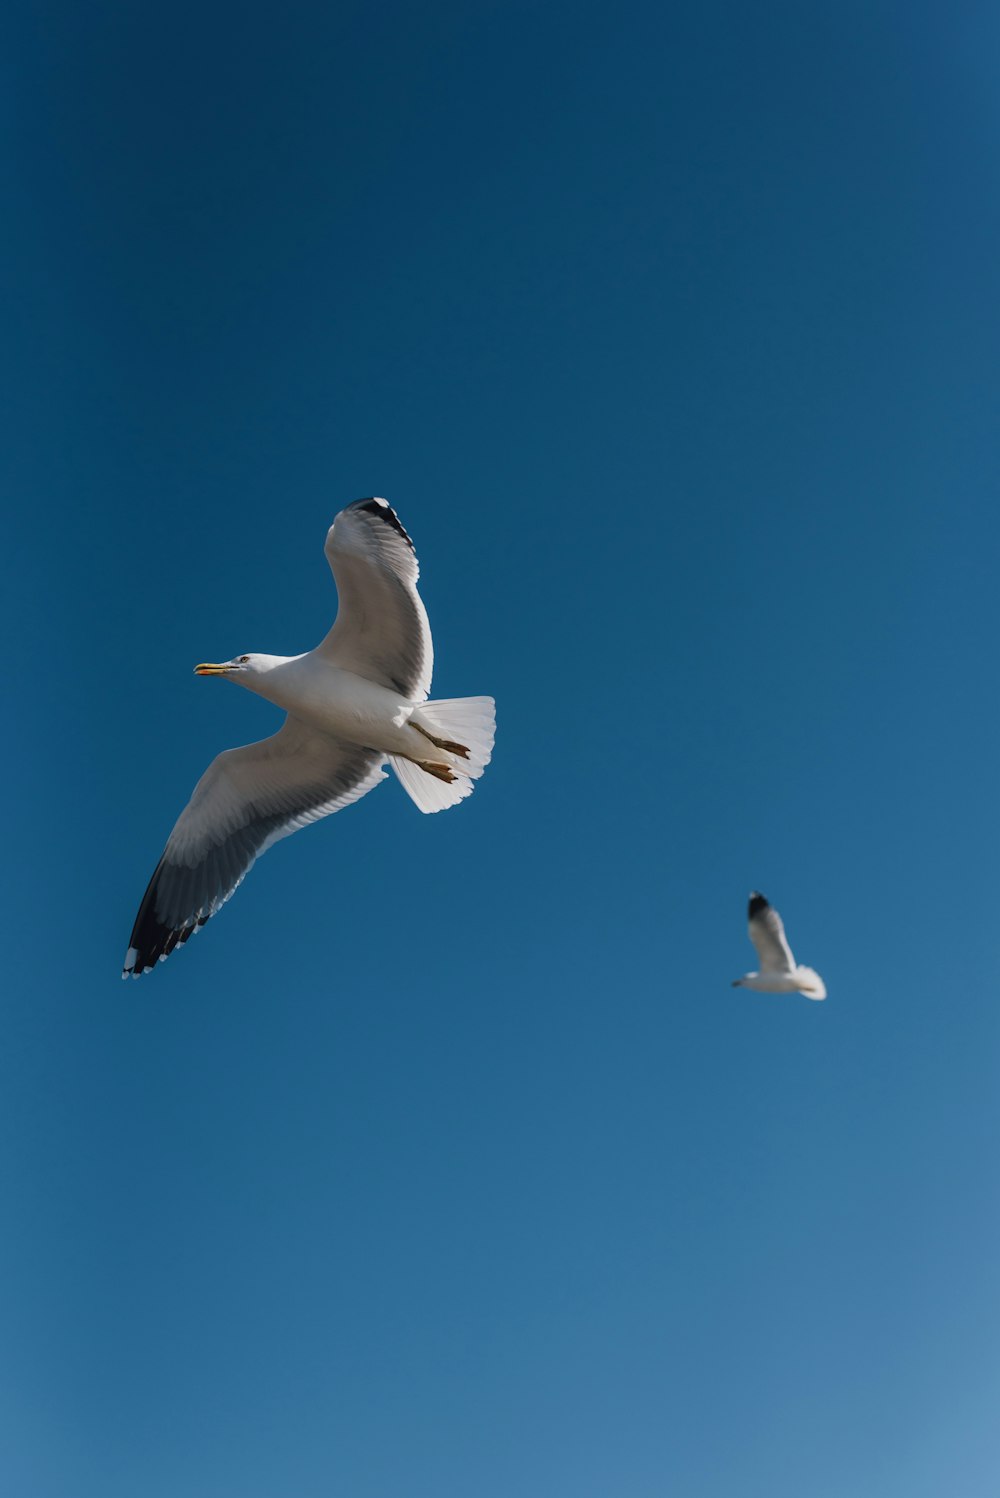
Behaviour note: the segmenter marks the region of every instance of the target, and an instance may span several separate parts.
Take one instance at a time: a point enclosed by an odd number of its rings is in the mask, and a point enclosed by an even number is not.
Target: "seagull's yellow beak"
[[[194,672],[200,676],[217,675],[222,675],[227,673],[230,669],[230,663],[224,663],[219,664],[211,663],[202,663],[194,666]]]

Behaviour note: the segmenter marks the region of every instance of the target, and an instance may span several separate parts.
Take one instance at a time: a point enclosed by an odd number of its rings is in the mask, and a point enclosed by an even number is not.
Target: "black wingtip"
[[[154,917],[136,928],[123,967],[122,978],[139,977],[151,971],[185,943],[206,921],[200,917],[194,924],[179,928],[166,927]]]
[[[156,914],[155,904],[157,885],[163,866],[162,858],[148,886],[135,921],[122,973],[122,977],[138,977],[154,969],[158,963],[167,959],[175,949],[183,945],[194,931],[204,924],[207,917],[199,917],[190,924],[177,927],[165,924]]]
[[[414,549],[412,540],[400,521],[398,516],[385,499],[378,497],[368,497],[357,501],[350,507],[375,516],[389,524],[401,537],[410,548]]]
[[[748,919],[752,919],[756,916],[760,914],[769,907],[769,900],[758,891],[752,891],[749,898],[748,911]]]

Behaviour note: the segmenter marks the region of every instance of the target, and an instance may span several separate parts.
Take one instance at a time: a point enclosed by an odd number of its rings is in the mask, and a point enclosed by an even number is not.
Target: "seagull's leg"
[[[440,762],[430,761],[414,761],[422,770],[447,783],[452,783],[458,778],[448,765]]]
[[[439,748],[453,753],[463,758],[469,758],[469,751],[467,747],[459,743],[436,737],[425,728],[411,719],[412,726],[434,745]]]

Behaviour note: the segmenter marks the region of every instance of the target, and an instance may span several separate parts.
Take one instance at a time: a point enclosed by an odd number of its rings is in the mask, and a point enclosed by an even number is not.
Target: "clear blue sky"
[[[60,1498],[994,1498],[1000,1479],[998,834],[1000,23],[987,3],[538,4],[53,4],[10,9],[0,69],[4,196],[3,485],[6,743],[4,996],[0,1040],[0,1436],[7,1493]],[[335,601],[321,542],[344,502],[385,494],[416,540],[437,650],[436,694],[497,696],[497,756],[469,803],[421,818],[395,783],[271,851],[199,939],[140,984],[118,980],[133,914],[169,829],[210,757],[277,725],[269,705],[190,671],[199,660],[311,648],[329,626]],[[783,910],[797,955],[827,978],[826,1005],[731,990],[753,958],[743,919],[751,886]]]

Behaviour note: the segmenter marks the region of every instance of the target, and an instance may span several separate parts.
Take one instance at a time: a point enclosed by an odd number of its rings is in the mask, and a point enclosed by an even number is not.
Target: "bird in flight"
[[[749,973],[732,984],[759,991],[785,993],[800,992],[812,1000],[824,1000],[828,994],[822,980],[814,970],[796,963],[787,941],[781,916],[761,893],[754,891],[750,893],[748,909],[749,934],[760,960],[760,971]]]
[[[335,519],[326,537],[325,553],[336,583],[339,605],[333,628],[316,648],[294,658],[255,653],[194,667],[197,675],[224,677],[268,699],[288,714],[278,732],[265,740],[220,753],[205,772],[173,829],[140,906],[124,963],[123,978],[148,972],[202,927],[235,892],[257,857],[277,841],[359,799],[384,779],[386,760],[421,812],[439,812],[469,795],[490,759],[495,734],[495,705],[490,696],[428,701],[434,657],[429,622],[417,590],[418,566],[412,541],[394,511],[383,498],[366,498],[347,506]]]

